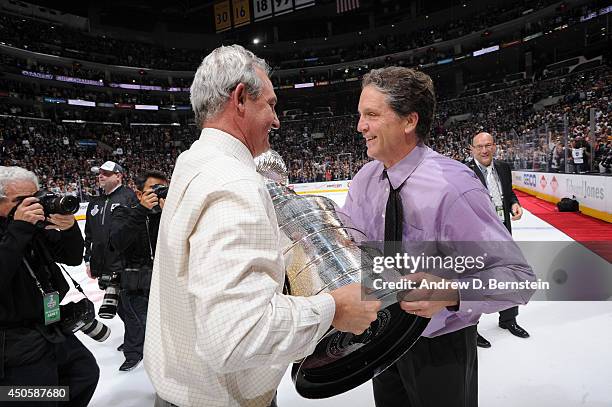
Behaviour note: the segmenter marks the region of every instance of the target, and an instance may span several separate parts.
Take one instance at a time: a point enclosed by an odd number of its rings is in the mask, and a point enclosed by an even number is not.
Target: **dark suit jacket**
[[[514,203],[519,203],[519,201],[512,189],[512,179],[511,170],[508,164],[494,160],[493,162],[499,178],[502,187],[504,214],[504,224],[510,233],[512,233],[511,226],[511,208]],[[486,188],[486,182],[485,177],[475,160],[470,162],[468,166],[472,169]]]

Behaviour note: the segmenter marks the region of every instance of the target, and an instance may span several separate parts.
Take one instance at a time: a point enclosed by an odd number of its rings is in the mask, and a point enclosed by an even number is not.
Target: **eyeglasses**
[[[472,147],[476,150],[481,150],[483,149],[490,150],[496,145],[494,144],[488,143],[490,144],[480,145],[473,145]]]

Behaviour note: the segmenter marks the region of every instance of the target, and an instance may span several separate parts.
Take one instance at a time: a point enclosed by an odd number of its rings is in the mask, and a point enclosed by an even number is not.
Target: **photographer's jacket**
[[[49,350],[48,344],[62,342],[66,338],[59,331],[58,322],[45,327],[43,312],[43,297],[24,262],[25,259],[43,287],[48,287],[58,291],[61,301],[70,288],[55,261],[74,266],[81,264],[81,254],[83,250],[83,239],[77,224],[65,231],[48,230],[40,229],[30,223],[22,221],[9,221],[5,218],[0,218],[0,379],[5,366],[18,366],[36,361]],[[34,247],[33,242],[35,238],[43,243],[52,260],[48,265],[38,247]]]
[[[42,296],[24,263],[24,257],[43,286],[49,281],[51,286],[60,293],[61,300],[67,292],[69,287],[58,266],[54,263],[47,265],[50,272],[50,280],[45,270],[43,257],[32,245],[34,237],[41,240],[48,249],[54,261],[69,265],[76,266],[81,264],[81,255],[83,248],[83,239],[76,221],[72,228],[65,231],[48,230],[40,229],[30,223],[22,221],[9,221],[5,218],[0,218],[0,327],[21,326],[25,324],[44,323],[43,317]]]
[[[98,277],[104,274],[109,274],[122,271],[123,267],[119,253],[111,248],[109,242],[110,220],[113,211],[118,207],[122,205],[128,207],[137,202],[135,194],[132,190],[122,185],[109,194],[99,197],[89,202],[87,209],[85,231],[85,250],[84,261],[90,263],[92,276]]]
[[[121,253],[125,268],[130,268],[135,269],[145,267],[152,268],[153,264],[152,257],[154,257],[161,213],[154,214],[142,205],[138,204],[132,207],[119,206],[113,212],[112,221],[110,227],[110,244],[113,250]]]

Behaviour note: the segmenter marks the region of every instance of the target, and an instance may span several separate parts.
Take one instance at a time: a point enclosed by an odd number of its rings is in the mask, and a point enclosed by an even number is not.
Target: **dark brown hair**
[[[374,69],[364,76],[362,80],[362,89],[371,85],[387,96],[387,102],[393,111],[400,117],[404,117],[413,112],[418,113],[418,121],[416,129],[416,134],[421,141],[425,142],[430,131],[434,116],[436,103],[433,83],[429,75],[413,69],[402,67],[388,67],[386,68]]]

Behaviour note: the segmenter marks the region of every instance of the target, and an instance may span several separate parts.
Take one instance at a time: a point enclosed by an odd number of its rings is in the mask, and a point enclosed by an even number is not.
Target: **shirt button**
[[[388,192],[389,192],[389,188],[386,188],[385,191]]]
[[[385,213],[383,212],[381,216],[384,218],[385,217]]]
[[[472,311],[472,309],[470,308],[466,311],[469,313],[473,312]]]

